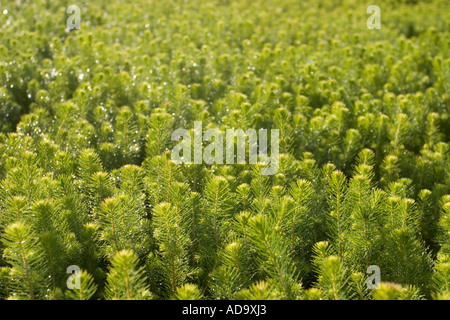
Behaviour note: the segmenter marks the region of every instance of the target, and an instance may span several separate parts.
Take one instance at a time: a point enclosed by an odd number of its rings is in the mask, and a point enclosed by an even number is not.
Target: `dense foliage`
[[[60,0],[15,0],[0,4],[0,299],[450,299],[450,12],[447,0],[413,1],[380,1],[381,29],[369,30],[366,25],[368,3],[354,0],[333,1],[267,0],[194,0],[136,1],[102,0],[83,2]],[[176,165],[171,159],[171,133],[178,128],[193,129],[193,121],[202,121],[205,128],[280,129],[280,169],[275,176],[260,175],[261,165]],[[66,31],[67,7],[73,3],[81,7],[81,30]],[[380,289],[367,289],[367,266],[380,266],[382,283]],[[68,266],[80,266],[80,288],[67,288]]]

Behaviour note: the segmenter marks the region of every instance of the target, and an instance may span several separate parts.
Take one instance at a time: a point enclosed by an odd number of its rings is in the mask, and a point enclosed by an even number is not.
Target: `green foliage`
[[[170,296],[176,293],[177,288],[185,284],[188,278],[194,270],[188,265],[188,256],[189,238],[186,230],[182,227],[181,214],[176,207],[168,203],[160,203],[155,208],[153,213],[154,231],[154,236],[159,245],[159,250],[154,257],[153,253],[150,260],[152,273],[159,275],[160,279],[157,280],[160,285],[160,290],[164,291],[160,294],[166,294]],[[161,279],[163,282],[161,287]]]
[[[107,276],[105,292],[105,298],[112,300],[139,300],[150,299],[152,296],[148,288],[148,287],[143,267],[138,267],[138,259],[135,253],[130,250],[123,250],[116,253],[112,259],[111,263],[111,267]]]
[[[289,248],[285,239],[279,227],[274,224],[266,217],[258,213],[249,220],[250,234],[252,241],[256,247],[261,266],[264,272],[274,281],[274,285],[277,290],[281,292],[282,297],[288,299],[292,299],[296,298],[300,289],[301,285],[298,281],[297,271],[292,259],[289,254]]]
[[[11,267],[9,271],[9,275],[10,279],[8,284],[11,290],[9,298],[16,299],[28,299],[32,300],[39,299],[43,299],[48,296],[47,290],[48,269],[45,263],[45,254],[43,249],[40,245],[35,235],[29,226],[21,222],[17,222],[8,226],[5,230],[3,238],[5,260]]]
[[[374,290],[372,293],[374,300],[422,300],[424,296],[422,296],[417,288],[411,286],[403,287],[398,284],[386,282],[382,282],[379,289]]]
[[[253,283],[250,288],[243,290],[235,295],[236,299],[241,300],[278,300],[280,297],[276,290],[273,289],[268,283],[264,281]]]
[[[169,114],[161,112],[161,113],[156,112],[151,114],[150,119],[150,127],[147,134],[147,157],[152,157],[161,154],[166,148],[170,139],[172,133],[173,119]]]
[[[202,295],[200,291],[196,285],[186,283],[182,287],[178,288],[176,292],[175,299],[180,300],[198,300],[202,299]]]
[[[78,276],[79,278],[79,288],[74,288],[71,290],[66,291],[66,297],[71,300],[89,300],[95,293],[97,289],[97,285],[94,282],[94,280],[91,275],[84,270],[81,270]]]
[[[327,242],[318,242],[314,248],[314,265],[318,274],[317,287],[324,293],[323,295],[325,299],[341,300],[351,299],[351,295],[349,291],[351,288],[348,282],[350,279],[347,268],[344,265],[341,259],[337,256],[331,254],[329,246]]]
[[[121,0],[100,0],[82,4],[80,29],[66,32],[66,0],[5,2],[0,13],[0,299],[450,299],[450,77],[448,0],[386,1],[382,4],[382,28],[373,30],[366,29],[366,7],[356,0],[330,1],[266,0],[242,1],[134,1],[131,7]],[[203,129],[279,129],[279,167],[276,175],[262,175],[263,164],[178,164],[171,160],[172,150],[180,141],[172,141],[173,131],[184,127],[193,138],[194,121],[202,121]],[[368,289],[368,266],[380,266],[382,283],[379,289]],[[79,265],[80,288],[68,289],[66,268]]]

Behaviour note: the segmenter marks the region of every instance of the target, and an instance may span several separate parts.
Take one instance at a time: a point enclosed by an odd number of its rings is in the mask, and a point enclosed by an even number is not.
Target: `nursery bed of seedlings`
[[[450,12],[447,0],[362,2],[355,0],[255,0],[75,1],[17,0],[0,2],[0,299],[289,299],[450,299],[450,171],[449,148],[450,126]],[[230,130],[245,133],[241,141],[225,134]],[[267,171],[267,158],[260,155],[267,150],[275,169]],[[366,12],[372,4],[380,10]],[[183,161],[174,161],[175,150]]]

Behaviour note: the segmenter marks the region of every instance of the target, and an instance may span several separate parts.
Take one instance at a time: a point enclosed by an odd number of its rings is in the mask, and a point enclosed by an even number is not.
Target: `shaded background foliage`
[[[449,159],[450,105],[449,11],[447,1],[381,1],[381,30],[366,29],[368,3],[348,1],[134,1],[132,5],[119,1],[81,2],[81,30],[65,31],[69,1],[14,1],[0,4],[0,251],[0,297],[5,298],[46,299],[169,299],[386,299],[449,298],[450,267],[449,242],[450,163]],[[203,121],[205,128],[276,128],[280,130],[280,171],[274,176],[261,176],[259,165],[176,165],[170,160],[171,132],[180,127],[191,129],[194,121]],[[365,286],[367,266],[381,266],[383,287],[371,293]],[[68,290],[66,268],[71,264],[82,267],[80,290]]]

